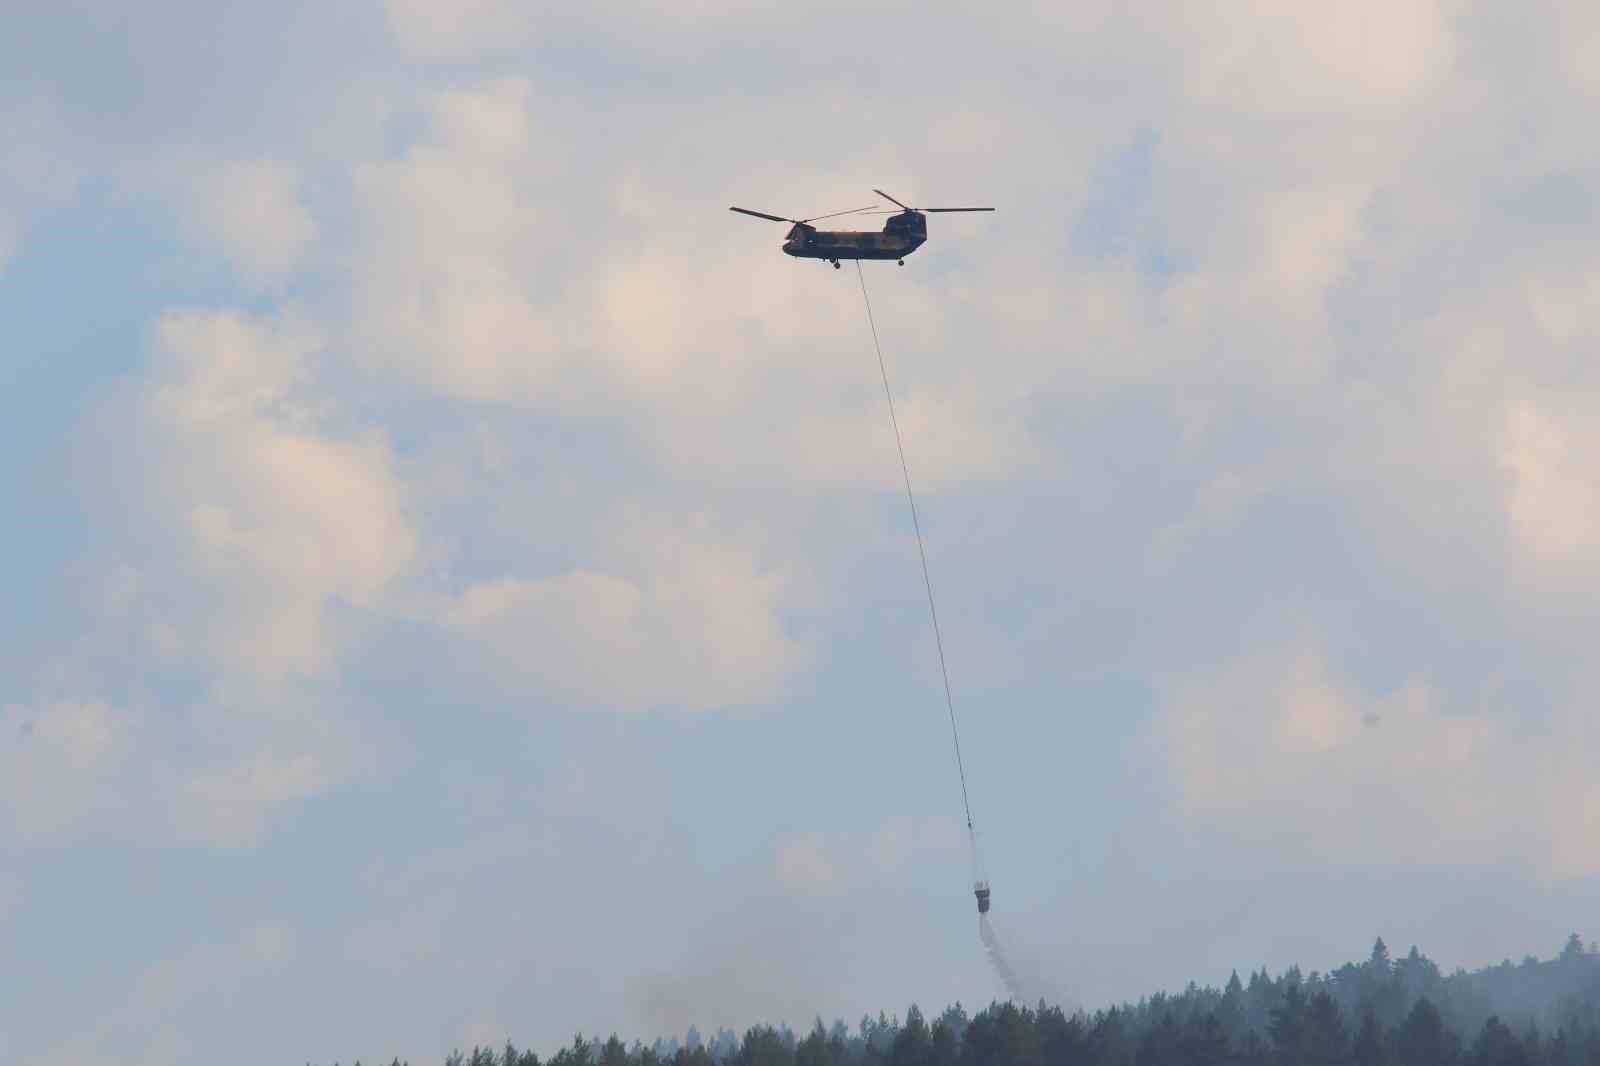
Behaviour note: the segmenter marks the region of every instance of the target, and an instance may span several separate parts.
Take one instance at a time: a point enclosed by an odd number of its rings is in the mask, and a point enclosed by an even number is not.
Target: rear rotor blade
[[[905,210],[909,211],[913,209],[899,201],[882,190],[874,188],[874,192]]]
[[[868,212],[874,205],[867,205],[867,207],[847,210],[810,218],[798,221],[802,223],[807,223],[824,219],[836,217],[843,215]]]
[[[752,210],[736,207],[729,207],[730,211],[741,213],[752,216],[773,221],[788,222],[795,222],[796,220]]]
[[[997,210],[992,207],[958,207],[956,208],[924,208],[918,209],[925,212],[932,213],[971,212],[991,212]]]

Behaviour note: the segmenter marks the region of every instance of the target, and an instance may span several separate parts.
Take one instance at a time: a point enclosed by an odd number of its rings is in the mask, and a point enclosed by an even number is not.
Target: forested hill
[[[1069,1014],[1056,1007],[996,1003],[969,1017],[958,1003],[931,1021],[914,1005],[904,1017],[864,1017],[853,1031],[840,1020],[799,1037],[787,1027],[754,1026],[741,1037],[724,1029],[706,1040],[692,1027],[684,1038],[628,1044],[615,1035],[603,1041],[579,1037],[546,1059],[512,1045],[449,1055],[444,1066],[1224,1066],[1600,1066],[1600,952],[1574,934],[1557,957],[1445,975],[1415,948],[1396,961],[1380,938],[1366,961],[1303,975],[1297,966],[1274,978],[1263,969],[1242,979],[1235,972],[1221,989],[1192,984],[1179,994],[1155,994],[1134,1004]]]

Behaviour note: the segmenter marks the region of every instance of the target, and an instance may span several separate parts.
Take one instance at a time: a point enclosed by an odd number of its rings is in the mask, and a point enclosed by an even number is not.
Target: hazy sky
[[[28,1064],[436,1060],[452,1047],[512,1038],[546,1052],[578,1031],[635,1036],[988,1000],[1000,992],[977,939],[953,761],[910,526],[854,272],[781,256],[782,226],[727,213],[729,204],[801,216],[869,203],[876,185],[913,204],[994,204],[995,215],[932,216],[930,243],[905,264],[867,264],[922,509],[998,929],[1040,986],[1086,1007],[1261,965],[1319,968],[1364,955],[1375,935],[1469,968],[1600,933],[1600,656],[1600,250],[1600,7],[1584,2],[1119,3],[641,3],[549,16],[513,0],[252,4],[12,4],[0,60],[0,1060]]]

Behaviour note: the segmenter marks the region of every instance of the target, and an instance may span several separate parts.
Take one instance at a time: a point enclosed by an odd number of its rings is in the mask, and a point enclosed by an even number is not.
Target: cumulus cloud
[[[276,816],[346,780],[369,761],[353,738],[357,731],[327,675],[346,643],[345,618],[390,612],[392,590],[416,568],[420,549],[392,451],[382,433],[343,417],[322,386],[316,333],[291,316],[258,318],[231,312],[173,312],[153,327],[148,377],[106,403],[90,437],[101,496],[91,502],[122,531],[113,556],[83,566],[84,624],[71,645],[59,648],[32,680],[33,703],[8,707],[0,757],[11,767],[0,795],[12,838],[40,842],[107,838],[245,848],[258,842]]]
[[[162,643],[178,654],[202,654],[237,670],[269,679],[325,671],[336,651],[332,615],[337,604],[376,611],[393,583],[412,571],[420,548],[390,447],[380,430],[340,426],[310,367],[319,342],[290,322],[257,320],[230,312],[170,314],[158,325],[154,345],[158,370],[141,398],[138,429],[147,445],[146,465],[126,472],[141,483],[146,518],[177,546],[143,562],[141,578],[148,593],[167,605],[158,617]]]
[[[781,573],[766,571],[744,550],[664,534],[628,559],[630,576],[584,570],[537,579],[507,577],[470,585],[442,610],[443,623],[493,651],[503,668],[529,677],[545,692],[578,704],[637,709],[668,706],[698,709],[768,701],[805,659],[801,647],[788,635],[782,613],[786,580]]]
[[[1563,466],[1577,422],[1535,394],[1463,412],[1450,396],[1461,380],[1381,382],[1350,375],[1349,317],[1367,312],[1362,272],[1387,271],[1420,295],[1404,264],[1439,247],[1447,228],[1474,222],[1483,190],[1438,172],[1425,153],[1470,148],[1479,133],[1429,128],[1425,117],[1457,104],[1475,29],[1445,3],[1395,10],[1372,2],[1325,17],[1279,12],[1186,14],[1139,26],[1099,9],[1097,33],[1125,42],[1162,74],[1136,87],[1113,119],[1094,93],[1061,95],[1048,115],[972,85],[904,105],[896,120],[933,133],[900,158],[882,147],[883,110],[762,80],[761,107],[705,115],[687,158],[650,101],[638,101],[632,139],[585,142],[594,122],[539,74],[484,75],[467,68],[446,87],[420,86],[394,106],[406,134],[319,162],[349,198],[353,227],[323,240],[312,223],[268,227],[294,238],[260,260],[315,264],[341,292],[311,340],[270,340],[258,380],[224,360],[220,387],[195,358],[168,376],[154,423],[184,450],[224,458],[175,464],[188,587],[237,598],[247,608],[201,635],[162,621],[165,647],[196,647],[240,669],[258,647],[264,676],[325,674],[338,659],[337,610],[392,610],[396,585],[437,559],[447,588],[399,610],[443,626],[543,695],[621,707],[720,705],[768,700],[808,661],[784,614],[817,594],[793,578],[801,546],[783,531],[754,531],[760,552],[731,548],[728,535],[663,537],[664,548],[619,544],[602,530],[619,520],[683,529],[690,508],[722,510],[766,481],[889,492],[898,488],[881,400],[853,297],[832,273],[749,251],[754,222],[711,230],[695,211],[766,188],[799,201],[837,187],[841,170],[982,190],[1001,190],[1008,211],[981,222],[943,215],[938,223],[983,250],[960,277],[944,276],[931,249],[880,294],[916,481],[927,492],[978,490],[1009,479],[1113,483],[1091,454],[1067,455],[1052,431],[1140,388],[1154,417],[1119,431],[1132,442],[1179,427],[1178,449],[1159,463],[1193,504],[1150,536],[1159,569],[1183,565],[1181,546],[1248,526],[1252,507],[1285,486],[1347,496],[1347,512],[1418,547],[1445,520],[1406,471],[1437,471],[1436,436],[1452,437],[1450,490],[1496,510],[1543,567],[1580,570],[1587,505],[1577,476]],[[455,500],[489,499],[537,564],[480,566],[453,551],[476,535],[440,510],[418,523],[409,505],[433,489],[398,463],[384,433],[340,421],[341,390],[324,371],[323,344],[334,343],[383,390],[418,390],[439,426],[484,407],[610,427],[635,480],[623,486],[605,461],[560,472],[560,517],[541,514],[487,463],[454,465]],[[403,49],[455,63],[539,37],[540,21],[496,2],[475,4],[445,28],[422,6],[394,0],[384,12]],[[260,208],[247,221],[299,209],[300,167],[257,160],[221,183]],[[750,123],[853,147],[830,168],[750,162]],[[266,514],[208,486],[224,480],[308,504]],[[700,44],[767,10],[715,4]],[[228,420],[184,413],[218,387],[239,397]],[[502,468],[532,465],[512,437],[485,434]],[[1239,455],[1238,423],[1259,427],[1276,454]],[[1395,458],[1386,481],[1364,484],[1376,436]],[[1395,332],[1421,342],[1449,334],[1410,315]],[[605,31],[632,41],[652,20],[644,10]],[[289,336],[288,327],[237,317],[251,338]],[[193,345],[194,325],[168,326],[162,349]],[[1548,294],[1541,303],[1552,329],[1578,329]],[[1022,12],[1056,49],[1054,12]],[[1488,457],[1501,460],[1516,488],[1477,475]],[[550,551],[554,530],[584,539],[582,550]],[[1018,168],[1051,176],[1037,188],[1008,177]],[[1372,389],[1399,397],[1364,408]]]
[[[179,803],[196,811],[191,820],[197,823],[195,831],[202,839],[251,842],[259,837],[269,815],[286,805],[309,798],[326,790],[333,781],[326,756],[309,750],[282,756],[269,750],[256,750],[233,762],[203,768],[184,782]]]
[[[271,285],[282,281],[294,272],[318,237],[319,227],[304,204],[299,187],[299,176],[293,166],[277,160],[251,159],[208,163],[186,162],[177,209],[190,238],[217,246],[243,278],[256,285]]]
[[[24,839],[51,836],[84,820],[113,813],[119,804],[118,787],[110,783],[125,762],[132,740],[126,716],[102,704],[64,703],[39,707],[8,705],[0,715],[0,810],[5,811],[7,836]]]
[[[549,181],[564,166],[565,146],[540,132],[540,105],[527,78],[507,78],[436,93],[423,105],[424,134],[397,158],[355,162],[351,179],[362,222],[351,286],[353,339],[365,358],[452,396],[476,400],[526,404],[539,397],[572,354],[561,346],[562,331],[553,306],[560,287],[551,255],[568,241],[569,232]]]
[[[390,158],[357,161],[350,178],[362,224],[348,259],[350,345],[374,369],[445,399],[507,406],[547,417],[628,423],[629,435],[673,470],[704,468],[747,481],[775,470],[809,479],[894,486],[893,465],[880,463],[886,424],[867,332],[853,289],[773,255],[748,256],[754,231],[719,220],[714,235],[700,217],[704,195],[684,190],[704,168],[646,166],[610,145],[604,181],[575,167],[569,143],[581,134],[569,102],[544,94],[526,77],[471,80],[417,101],[417,138]],[[931,491],[1013,467],[1032,458],[1025,427],[983,396],[968,365],[941,365],[914,384],[900,380],[908,428],[925,450],[921,480]],[[911,365],[950,339],[950,292],[903,276],[882,309],[889,316],[891,365]],[[743,133],[726,117],[707,141],[724,155]]]
[[[261,709],[226,704],[157,710],[84,702],[58,701],[8,705],[0,714],[0,828],[7,839],[33,844],[102,839],[233,848],[255,845],[275,814],[321,792],[348,773],[354,760],[347,743],[332,729],[287,725]]]
[[[1600,405],[1600,393],[1589,390],[1525,398],[1507,403],[1504,454],[1513,479],[1506,506],[1510,525],[1536,571],[1591,578],[1600,572],[1600,490],[1588,460],[1600,445],[1600,436],[1591,413]]]
[[[1183,816],[1240,844],[1335,858],[1342,864],[1494,866],[1511,856],[1546,875],[1589,875],[1599,869],[1584,847],[1600,814],[1600,792],[1581,770],[1596,757],[1580,713],[1563,713],[1535,727],[1518,726],[1514,708],[1496,706],[1452,707],[1420,676],[1391,691],[1371,695],[1339,676],[1316,640],[1309,638],[1263,650],[1172,686],[1164,695],[1154,743],[1172,775]]]
[[[423,0],[384,0],[383,7],[391,30],[404,49],[421,56],[438,59],[469,58],[484,51],[493,51],[523,45],[530,18],[526,9],[511,0],[468,0],[445,9]]]

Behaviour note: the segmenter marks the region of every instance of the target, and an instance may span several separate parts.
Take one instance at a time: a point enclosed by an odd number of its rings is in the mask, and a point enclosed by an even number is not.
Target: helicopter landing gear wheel
[[[902,259],[897,261],[898,265],[902,267],[904,266],[904,260]]]
[[[832,264],[835,269],[842,269],[838,260],[833,260]]]

